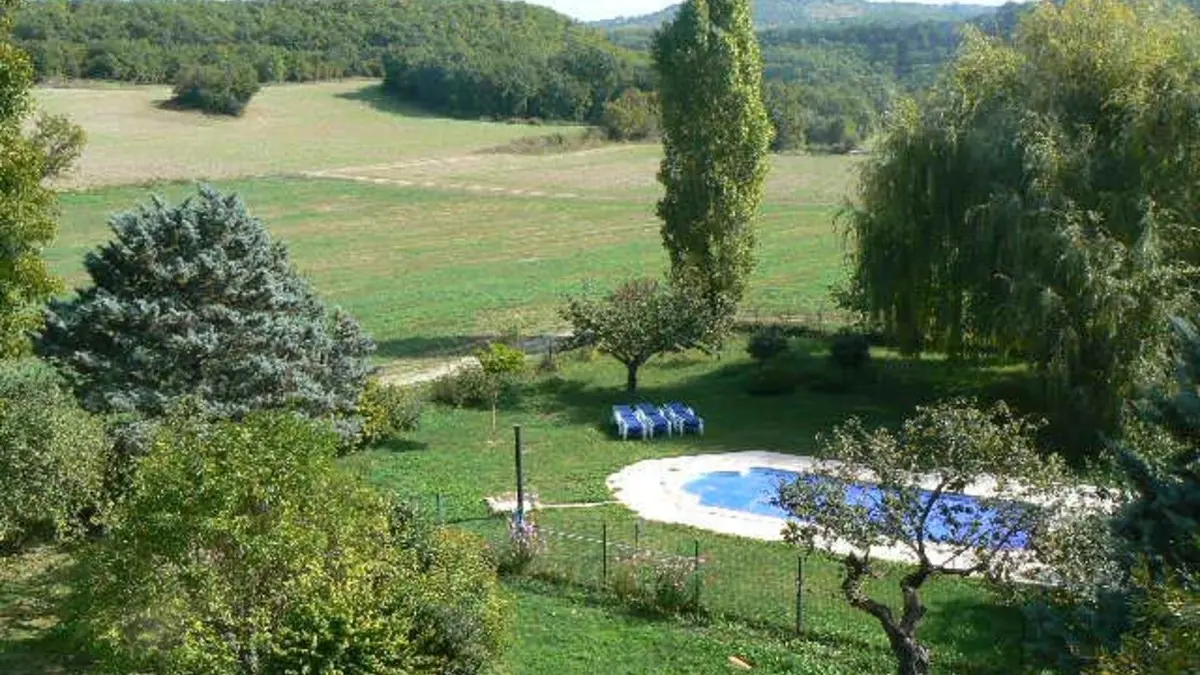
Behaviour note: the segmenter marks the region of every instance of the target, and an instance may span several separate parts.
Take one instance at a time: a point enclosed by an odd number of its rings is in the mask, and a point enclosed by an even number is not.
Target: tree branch
[[[865,577],[871,576],[870,564],[868,556],[860,557],[853,553],[846,555],[844,562],[847,572],[842,584],[843,593],[852,606],[873,616],[881,623],[884,629],[889,635],[900,632],[900,627],[895,621],[893,613],[889,607],[868,597],[862,589]]]

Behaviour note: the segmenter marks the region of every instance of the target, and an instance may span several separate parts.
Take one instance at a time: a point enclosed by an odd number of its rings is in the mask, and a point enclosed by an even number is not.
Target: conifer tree
[[[79,290],[77,297],[51,302],[45,331],[36,344],[37,352],[71,375],[83,407],[96,412],[118,412],[158,418],[184,397],[198,397],[208,415],[237,419],[254,410],[290,408],[309,416],[348,420],[372,368],[369,359],[375,347],[353,318],[339,311],[329,313],[289,260],[283,244],[272,240],[262,222],[250,216],[241,200],[203,185],[198,194],[173,207],[155,196],[150,203],[115,217],[111,222],[114,240],[87,255],[84,263],[93,285]]]

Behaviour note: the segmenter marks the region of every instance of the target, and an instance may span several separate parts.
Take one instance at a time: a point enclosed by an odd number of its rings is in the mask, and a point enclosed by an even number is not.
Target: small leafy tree
[[[1016,545],[1039,530],[1051,515],[1056,495],[1058,463],[1041,459],[1033,441],[1037,425],[1018,418],[1002,403],[983,410],[966,400],[960,399],[918,409],[897,434],[884,428],[868,431],[857,418],[835,429],[824,445],[822,456],[837,457],[841,462],[829,462],[819,470],[829,479],[814,480],[807,476],[781,487],[776,502],[798,520],[787,523],[786,540],[811,547],[840,543],[850,550],[842,556],[846,572],[841,589],[850,605],[873,616],[883,628],[898,662],[900,675],[921,675],[929,672],[931,656],[916,634],[926,610],[919,593],[928,579],[941,575],[965,576],[982,572],[996,579],[1010,576],[1024,556]],[[886,604],[870,597],[863,586],[872,573],[872,553],[882,546],[904,549],[916,566],[899,581],[903,602],[899,614]],[[995,498],[979,498],[977,508],[959,499],[957,493],[984,477],[990,479]],[[879,486],[878,496],[854,499],[847,496],[848,487],[865,482]],[[935,538],[930,527],[935,518],[941,525]]]
[[[480,542],[460,533],[431,531],[333,463],[339,437],[326,426],[289,413],[255,413],[241,422],[202,423],[180,413],[157,433],[151,451],[141,462],[131,494],[111,513],[109,534],[81,551],[69,625],[106,672],[189,675],[303,672],[471,674],[480,672],[497,655],[504,627],[502,598]]]
[[[81,127],[71,122],[68,117],[61,115],[54,115],[43,112],[39,115],[30,139],[43,155],[42,178],[56,178],[69,171],[82,154],[86,139],[86,133]]]
[[[44,532],[61,537],[79,532],[80,512],[99,503],[108,444],[101,421],[83,411],[68,390],[62,386],[53,370],[32,360],[0,363],[0,547],[17,545],[29,535]]]
[[[499,400],[505,389],[511,385],[514,378],[524,372],[526,365],[524,352],[518,349],[502,343],[491,343],[487,348],[479,351],[477,357],[483,371],[487,378],[487,391],[492,410],[492,431],[496,429]]]
[[[183,397],[197,396],[210,416],[236,418],[256,410],[289,408],[314,418],[331,417],[342,421],[347,438],[357,435],[356,407],[366,379],[373,369],[369,360],[375,346],[352,318],[340,312],[329,313],[289,260],[284,245],[271,239],[263,223],[249,215],[240,199],[203,186],[198,195],[174,207],[155,197],[150,204],[115,217],[111,223],[115,239],[85,257],[85,266],[93,282],[74,297],[51,302],[45,328],[35,349],[70,376],[83,406],[90,411],[158,417]]]
[[[627,369],[627,391],[636,392],[638,370],[654,356],[698,346],[706,334],[704,309],[689,295],[651,278],[628,280],[602,299],[585,296],[569,298],[561,316],[573,326],[573,334],[566,341],[566,348],[591,347],[620,361]]]

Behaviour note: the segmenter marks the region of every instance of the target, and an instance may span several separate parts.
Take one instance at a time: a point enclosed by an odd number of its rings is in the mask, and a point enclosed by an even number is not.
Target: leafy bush
[[[751,372],[747,385],[747,393],[758,396],[766,396],[783,395],[795,391],[798,380],[789,363],[776,359]]]
[[[538,555],[545,551],[546,543],[539,529],[530,517],[526,516],[523,522],[518,522],[515,517],[511,518],[508,523],[509,533],[507,545],[501,555],[499,566],[502,572],[513,574],[519,574],[525,571]]]
[[[418,428],[422,407],[421,399],[410,389],[382,384],[376,377],[368,380],[360,399],[358,413],[363,421],[360,443],[368,445],[404,432],[413,431]]]
[[[171,101],[177,107],[200,110],[207,113],[235,116],[242,116],[248,103],[259,90],[258,76],[254,68],[248,64],[195,65],[182,68],[176,78]]]
[[[71,394],[63,389],[53,371],[34,361],[0,362],[0,547],[17,545],[31,535],[45,533],[55,536],[68,536],[79,531],[81,510],[97,505],[100,497],[108,446],[102,422],[82,410]]]
[[[833,340],[830,351],[832,360],[842,369],[852,371],[861,371],[870,361],[869,341],[865,335],[844,333],[836,336]]]
[[[485,405],[489,400],[489,378],[481,367],[465,367],[431,382],[430,399],[435,402],[456,407],[473,407]]]
[[[130,496],[114,510],[110,535],[82,550],[69,615],[71,632],[107,672],[238,675],[249,672],[476,673],[497,653],[503,632],[503,605],[497,581],[477,539],[453,532],[436,532],[399,517],[379,493],[338,469],[333,460],[340,440],[330,428],[289,413],[255,413],[242,423],[173,421],[163,426],[139,467]]]
[[[476,355],[484,372],[494,376],[513,375],[519,374],[525,370],[525,353],[519,349],[500,342],[489,343],[487,348],[480,350]]]
[[[674,614],[696,610],[698,606],[696,587],[697,580],[693,561],[679,557],[665,558],[639,551],[631,555],[619,558],[614,563],[610,578],[610,589],[619,600],[641,609],[666,614]]]
[[[785,353],[789,350],[789,344],[787,336],[778,326],[765,326],[756,330],[749,339],[746,351],[761,366],[772,359]]]
[[[624,141],[639,141],[656,140],[660,136],[661,116],[656,92],[645,92],[635,89],[627,89],[621,96],[605,104],[600,125],[611,140]]]

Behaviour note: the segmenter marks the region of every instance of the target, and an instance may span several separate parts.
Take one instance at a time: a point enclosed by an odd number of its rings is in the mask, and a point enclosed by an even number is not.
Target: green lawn
[[[580,290],[587,279],[610,285],[617,278],[661,272],[664,259],[651,201],[611,199],[562,199],[498,196],[445,189],[366,184],[338,180],[277,177],[216,182],[220,188],[241,194],[252,213],[264,219],[275,236],[287,244],[294,261],[323,297],[355,314],[377,341],[383,359],[408,359],[442,355],[517,321],[528,335],[560,328],[555,311],[564,294]],[[826,289],[840,276],[841,244],[831,225],[832,211],[828,204],[806,205],[789,201],[784,191],[763,209],[760,260],[747,299],[748,312],[809,313],[831,308]],[[82,268],[83,255],[110,236],[106,221],[114,214],[149,200],[150,188],[124,187],[63,194],[60,236],[47,253],[55,272],[65,276],[72,286],[88,282]],[[153,189],[174,201],[195,190],[193,186],[172,183]],[[642,152],[637,148],[628,153],[631,167]]]

